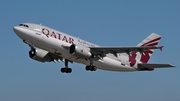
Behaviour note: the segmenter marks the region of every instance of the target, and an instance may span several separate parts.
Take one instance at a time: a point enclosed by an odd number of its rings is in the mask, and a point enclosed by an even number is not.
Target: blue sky
[[[1,33],[0,42],[1,49],[0,56],[0,101],[64,101],[62,100],[70,101],[74,100],[75,101],[117,101],[121,100],[136,101],[176,101],[180,99],[180,80],[179,57],[180,19],[180,1],[178,0],[169,1],[159,0],[138,0],[134,1],[120,0],[73,0],[55,0],[45,1],[29,0],[31,1],[18,0],[14,1],[10,0],[1,1],[0,12],[0,29]],[[162,39],[159,45],[164,45],[163,51],[156,50],[149,62],[154,63],[170,63],[176,65],[176,68],[166,69],[157,69],[152,72],[114,72],[99,70],[95,72],[87,72],[84,65],[75,63],[69,65],[74,71],[70,74],[62,74],[59,68],[64,67],[64,63],[40,63],[29,58],[28,51],[31,49],[19,39],[14,33],[12,28],[22,22],[30,22],[44,25],[72,35],[88,41],[92,42],[101,46],[135,46],[150,34],[154,32],[162,35]]]

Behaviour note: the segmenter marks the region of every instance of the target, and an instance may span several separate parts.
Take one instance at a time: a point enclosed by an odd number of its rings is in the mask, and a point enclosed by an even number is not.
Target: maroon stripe
[[[145,46],[155,46],[159,43],[152,43],[147,45]]]
[[[161,37],[157,38],[146,43],[145,43],[142,45],[140,46],[144,46],[152,42],[153,42],[157,41],[161,39]]]

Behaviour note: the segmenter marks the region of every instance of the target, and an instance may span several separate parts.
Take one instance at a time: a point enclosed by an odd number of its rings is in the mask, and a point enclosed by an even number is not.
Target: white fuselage
[[[69,53],[67,49],[62,46],[70,46],[71,44],[75,44],[79,46],[81,46],[85,48],[90,47],[100,47],[96,45],[80,39],[69,35],[53,29],[48,27],[36,24],[29,23],[25,23],[30,27],[19,26],[15,26],[14,29],[17,35],[24,41],[29,44],[34,46],[45,50],[49,52],[54,54],[58,54],[62,57],[69,60],[87,65],[89,65],[89,60],[81,59],[79,59],[75,56]],[[136,65],[132,67],[130,66],[129,65],[129,59],[128,55],[125,54],[119,55],[119,53],[117,57],[112,54],[106,54],[106,56],[94,61],[94,66],[95,66],[99,69],[115,71],[137,71],[137,67]]]

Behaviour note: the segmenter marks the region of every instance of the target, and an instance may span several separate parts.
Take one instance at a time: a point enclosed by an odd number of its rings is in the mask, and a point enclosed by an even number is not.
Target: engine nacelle
[[[29,57],[37,61],[42,62],[50,62],[51,61],[51,57],[49,55],[48,57],[48,52],[44,50],[40,49],[33,49],[29,51]]]
[[[91,55],[90,49],[82,47],[83,46],[77,46],[74,44],[72,45],[71,45],[69,49],[69,53],[75,56],[82,58],[86,58],[91,57],[92,53]]]

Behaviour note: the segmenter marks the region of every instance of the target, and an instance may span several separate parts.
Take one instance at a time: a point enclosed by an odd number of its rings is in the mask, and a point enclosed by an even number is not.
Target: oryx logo
[[[140,61],[143,63],[147,63],[150,58],[151,54],[152,56],[153,50],[154,49],[144,51],[142,52],[144,53],[138,54],[136,53],[138,52],[131,52],[130,56],[129,57],[130,66],[132,67],[136,64],[137,60],[136,59],[137,55],[142,55],[140,57]],[[156,38],[147,42],[147,39],[146,42],[141,45],[140,47],[145,46],[157,46],[158,43],[161,38],[162,37],[157,37],[159,38]]]

